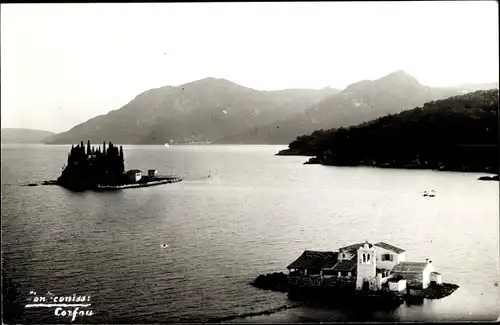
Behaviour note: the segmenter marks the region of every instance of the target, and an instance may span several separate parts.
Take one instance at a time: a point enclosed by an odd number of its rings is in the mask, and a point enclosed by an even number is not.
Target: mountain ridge
[[[399,70],[374,80],[362,80],[349,85],[338,94],[330,96],[319,103],[294,116],[280,121],[276,121],[262,127],[244,131],[238,134],[218,140],[216,143],[226,143],[281,144],[288,144],[299,136],[312,133],[317,130],[351,126],[390,114],[396,113],[422,105],[426,102],[461,94],[465,92],[459,87],[440,88],[422,85],[417,79],[402,70]],[[481,88],[480,84],[475,88]]]
[[[19,144],[24,143],[43,143],[45,139],[55,134],[56,133],[44,130],[25,128],[1,128],[1,143]]]
[[[139,144],[162,144],[166,142],[187,143],[193,141],[212,142],[224,135],[235,134],[242,130],[263,125],[270,120],[278,120],[303,110],[309,106],[341,90],[332,88],[316,89],[289,89],[270,91],[262,91],[242,86],[226,79],[209,77],[177,86],[165,86],[144,91],[120,108],[92,118],[75,126],[69,130],[53,136],[47,140],[48,144],[78,143],[83,137],[97,143],[106,138],[116,143]]]
[[[351,84],[342,90],[328,87],[320,89],[289,89],[265,91],[246,87],[223,78],[209,77],[175,86],[165,86],[144,91],[120,108],[92,118],[75,126],[69,130],[52,136],[47,139],[46,144],[62,144],[79,143],[81,139],[88,139],[94,142],[111,141],[124,144],[203,143],[232,144],[287,144],[299,136],[320,129],[352,125],[421,105],[425,102],[460,94],[460,89],[456,87],[440,88],[424,86],[415,78],[401,69],[374,80],[364,80]]]

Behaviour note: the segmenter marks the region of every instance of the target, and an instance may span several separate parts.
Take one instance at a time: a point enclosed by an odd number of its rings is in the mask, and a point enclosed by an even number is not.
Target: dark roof
[[[357,264],[357,261],[355,260],[344,260],[339,262],[334,266],[333,271],[342,272],[347,272],[351,271],[356,268]]]
[[[142,171],[137,169],[132,169],[126,172],[129,173],[136,173],[141,172],[142,174]]]
[[[399,254],[405,252],[405,250],[391,245],[384,242],[379,242],[375,244],[374,245],[385,249],[396,253]]]
[[[394,276],[387,281],[389,282],[398,282],[403,279],[405,279],[400,275],[396,275]]]
[[[392,271],[394,273],[395,272],[408,273],[422,273],[429,263],[425,262],[401,262],[394,267]]]
[[[329,251],[311,251],[305,250],[301,256],[287,267],[289,269],[319,269],[332,268],[337,262],[338,257],[338,253]]]
[[[347,246],[339,248],[339,251],[356,251],[361,247],[363,247],[365,243],[356,243],[358,244],[354,244]],[[374,246],[373,245],[369,243],[368,244],[370,248]]]

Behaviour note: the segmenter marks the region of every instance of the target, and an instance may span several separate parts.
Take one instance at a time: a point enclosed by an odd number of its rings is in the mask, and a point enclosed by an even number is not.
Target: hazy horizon
[[[344,89],[348,85],[361,80],[373,80],[398,70],[404,70],[425,85],[437,87],[494,82],[498,80],[498,3],[493,1],[441,2],[401,2],[249,3],[49,4],[1,4],[1,54],[2,128],[29,128],[59,132],[65,131],[93,117],[118,109],[146,90],[169,85],[174,86],[210,77],[226,79],[246,87],[262,90],[300,88],[319,89],[328,87]]]

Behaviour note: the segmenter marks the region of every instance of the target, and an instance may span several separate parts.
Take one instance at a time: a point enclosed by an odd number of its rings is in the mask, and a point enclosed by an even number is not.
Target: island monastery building
[[[311,251],[307,250],[296,260],[287,267],[290,272],[290,279],[293,286],[324,286],[333,285],[339,282],[355,284],[356,290],[373,291],[383,290],[399,292],[411,287],[425,289],[432,284],[442,284],[442,275],[435,271],[432,261],[428,260],[424,262],[412,262],[406,261],[406,254],[405,250],[383,242],[373,244],[367,242],[341,247],[337,252],[327,251]]]

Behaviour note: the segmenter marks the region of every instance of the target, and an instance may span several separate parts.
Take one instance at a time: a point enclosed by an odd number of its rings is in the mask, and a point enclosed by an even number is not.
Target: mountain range
[[[70,130],[56,135],[48,139],[47,143],[56,144],[77,143],[84,139],[94,142],[110,141],[123,144],[161,144],[169,142],[178,143],[200,142],[210,143],[222,138],[239,133],[244,130],[263,126],[273,121],[284,119],[339,92],[339,89],[325,88],[320,90],[300,89],[293,89],[274,91],[261,91],[244,87],[224,79],[207,78],[175,87],[168,86],[149,90],[139,95],[120,109],[96,117],[74,127]]]
[[[397,71],[376,80],[364,80],[350,85],[343,90],[328,88],[318,90],[308,89],[292,89],[273,91],[262,91],[245,87],[224,79],[208,78],[177,86],[167,86],[146,91],[139,95],[120,109],[93,118],[72,128],[68,131],[51,136],[45,142],[49,144],[61,144],[78,143],[83,139],[95,142],[110,141],[123,144],[204,143],[239,144],[286,144],[292,141],[298,136],[312,132],[318,129],[326,129],[357,124],[389,114],[397,113],[423,104],[428,101],[440,99],[479,89],[487,89],[494,85],[498,86],[498,82],[486,85],[464,85],[455,87],[435,88],[422,85],[415,78],[403,71]]]
[[[1,128],[1,143],[10,143],[14,144],[29,143],[43,143],[49,137],[54,135],[54,133],[48,131],[31,129],[21,128]]]
[[[419,83],[417,79],[405,72],[400,70],[373,81],[365,80],[352,84],[338,94],[332,96],[289,118],[272,123],[264,127],[252,129],[222,140],[221,142],[230,143],[256,143],[279,144],[292,142],[298,136],[311,133],[316,130],[327,129],[352,126],[384,116],[401,112],[422,105],[427,102],[482,89],[498,88],[498,82],[481,85],[467,85],[454,87],[436,88],[425,86]]]

